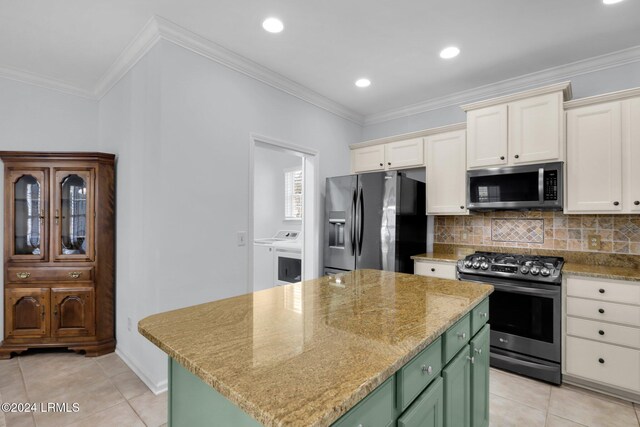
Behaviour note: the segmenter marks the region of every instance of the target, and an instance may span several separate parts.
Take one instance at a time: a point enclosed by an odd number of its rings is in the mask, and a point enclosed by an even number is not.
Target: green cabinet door
[[[489,325],[485,325],[477,335],[470,341],[471,352],[473,356],[473,362],[471,368],[471,403],[472,427],[487,427],[489,424],[489,365],[490,351],[489,347],[490,341],[490,329]]]
[[[442,375],[444,382],[444,425],[447,427],[471,427],[471,365],[470,346],[467,345],[456,355],[443,371]]]
[[[407,411],[399,418],[397,423],[398,427],[443,427],[443,382],[442,378],[438,378],[416,399]]]

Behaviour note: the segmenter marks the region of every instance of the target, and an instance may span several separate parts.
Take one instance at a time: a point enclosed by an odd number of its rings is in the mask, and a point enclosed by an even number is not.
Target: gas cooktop
[[[561,257],[548,257],[487,252],[476,252],[458,261],[457,266],[458,272],[464,275],[473,275],[514,279],[555,284],[561,284],[561,271],[565,260]]]

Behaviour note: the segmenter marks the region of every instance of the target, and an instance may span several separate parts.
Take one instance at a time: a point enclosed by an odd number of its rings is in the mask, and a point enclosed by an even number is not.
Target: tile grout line
[[[143,424],[148,427],[140,415],[131,404],[129,400],[124,395],[112,380],[115,376],[109,376],[105,369],[96,360],[95,363],[100,367],[107,377],[109,381],[123,398],[124,400],[127,404],[132,410],[136,416],[142,423]],[[132,399],[136,397],[139,397],[137,396],[133,396]],[[143,392],[141,395],[144,394]]]
[[[24,375],[24,371],[23,369],[20,355],[16,355],[17,360],[18,368],[20,372],[20,375],[25,392],[28,401],[31,401],[31,396],[30,398],[29,393]],[[33,425],[37,427],[37,423],[33,412],[30,413],[33,423]]]

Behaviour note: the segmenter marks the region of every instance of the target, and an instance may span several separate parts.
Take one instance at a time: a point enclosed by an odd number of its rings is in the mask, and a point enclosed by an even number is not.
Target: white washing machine
[[[253,285],[253,292],[277,286],[278,274],[277,274],[279,262],[276,252],[280,251],[283,255],[287,253],[295,254],[297,250],[301,259],[301,232],[297,231],[284,231],[278,231],[272,238],[262,238],[254,240]],[[287,268],[283,268],[283,272],[287,274],[294,274],[291,264],[283,258],[282,262],[287,264]]]

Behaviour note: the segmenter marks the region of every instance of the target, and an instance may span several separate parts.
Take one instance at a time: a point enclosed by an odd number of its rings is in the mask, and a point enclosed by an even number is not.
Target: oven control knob
[[[540,268],[536,266],[533,266],[530,271],[532,275],[538,275],[540,272]]]
[[[464,266],[467,268],[471,268],[473,264],[474,263],[470,260],[468,260],[464,262]]]
[[[550,270],[547,268],[545,267],[540,270],[540,274],[545,277],[550,275]]]
[[[529,272],[529,267],[525,266],[523,266],[520,268],[520,272],[523,274],[528,274]]]
[[[480,262],[476,261],[474,261],[472,266],[475,270],[476,269],[480,268]]]
[[[482,262],[480,266],[482,268],[480,269],[487,270],[489,268],[489,264],[485,261],[483,262]]]

